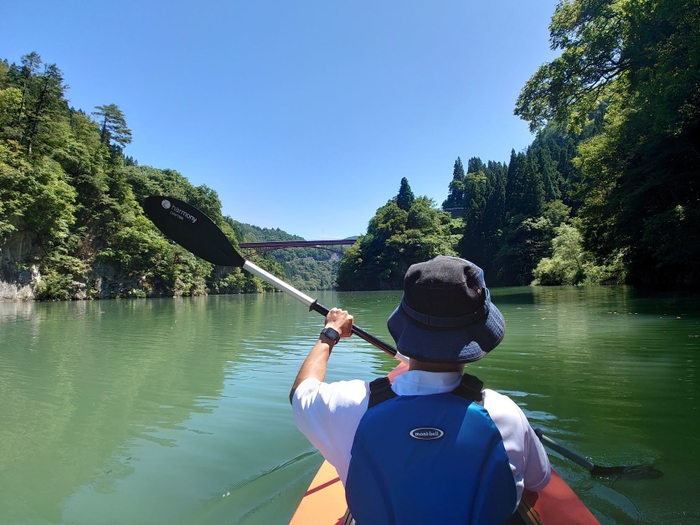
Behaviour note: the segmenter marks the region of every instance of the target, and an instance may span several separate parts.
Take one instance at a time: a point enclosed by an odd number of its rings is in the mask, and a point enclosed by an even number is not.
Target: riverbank
[[[35,296],[33,287],[29,285],[22,285],[4,282],[0,282],[0,302],[29,301],[35,301]]]
[[[9,282],[0,279],[0,302],[28,301],[32,301],[36,300],[36,290],[41,277],[36,265],[32,265],[27,271],[22,272],[14,279]]]
[[[121,277],[108,267],[102,267],[100,273],[96,273],[86,282],[64,279],[58,283],[54,278],[45,279],[34,264],[29,270],[20,272],[16,279],[0,280],[0,303],[15,302],[50,302],[116,299],[131,299],[189,297],[213,295],[232,295],[261,293],[265,291],[275,291],[275,289],[252,276],[244,276],[236,281],[235,276],[241,276],[241,271],[236,268],[234,278],[226,279],[226,269],[213,272],[213,280],[196,279],[190,284],[179,278],[175,279],[174,285],[168,286],[160,279],[154,283],[145,276],[139,277]]]
[[[5,280],[0,280],[0,302],[55,301],[74,301],[98,299],[166,297],[164,286],[151,286],[146,281],[145,277],[139,278],[120,278],[112,271],[102,272],[102,275],[97,274],[86,282],[64,279],[57,282],[55,278],[44,278],[37,266],[33,265],[27,270],[16,272],[15,279]],[[197,295],[207,295],[204,291],[198,291],[186,293],[184,283],[176,281],[176,286],[173,294],[168,296]]]

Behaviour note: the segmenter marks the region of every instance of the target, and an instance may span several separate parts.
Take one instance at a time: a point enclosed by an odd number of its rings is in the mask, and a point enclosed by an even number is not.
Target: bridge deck
[[[356,239],[343,239],[341,240],[330,240],[310,241],[302,240],[280,241],[259,242],[239,243],[239,248],[256,249],[264,248],[271,249],[285,248],[306,247],[330,246],[351,245],[355,243]]]

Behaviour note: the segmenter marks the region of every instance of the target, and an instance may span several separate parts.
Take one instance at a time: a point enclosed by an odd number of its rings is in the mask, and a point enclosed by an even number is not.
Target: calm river
[[[295,428],[288,401],[289,388],[302,361],[322,326],[322,318],[282,293],[158,300],[125,300],[43,304],[0,303],[0,525],[29,524],[284,524],[288,521],[322,459]],[[665,474],[659,479],[599,479],[555,453],[549,453],[555,467],[603,523],[700,523],[700,378],[696,372],[700,358],[700,303],[697,296],[648,295],[623,287],[598,288],[504,288],[491,291],[507,322],[506,339],[491,355],[466,369],[519,403],[535,427],[601,466],[652,464]],[[330,364],[329,379],[368,378],[388,372],[397,362],[354,336],[336,346]],[[401,296],[394,292],[341,294],[326,291],[318,299],[328,307],[338,305],[351,311],[361,327],[390,342],[384,322]]]

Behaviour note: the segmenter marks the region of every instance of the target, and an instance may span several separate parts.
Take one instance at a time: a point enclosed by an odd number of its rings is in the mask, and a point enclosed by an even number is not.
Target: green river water
[[[322,326],[322,318],[284,294],[272,294],[153,300],[124,300],[63,303],[0,303],[0,525],[29,524],[286,524],[322,459],[295,428],[287,395],[298,368]],[[660,479],[600,479],[553,452],[552,463],[602,523],[700,524],[700,381],[697,370],[700,353],[700,303],[698,296],[644,293],[625,287],[593,288],[505,288],[492,290],[493,299],[506,316],[506,340],[488,357],[466,368],[491,387],[509,395],[524,409],[533,426],[599,465],[652,464],[665,473]],[[396,292],[356,293],[323,292],[318,299],[328,307],[338,305],[351,311],[361,327],[391,343],[384,323],[401,296]],[[335,347],[327,379],[369,378],[388,372],[397,362],[354,336]]]

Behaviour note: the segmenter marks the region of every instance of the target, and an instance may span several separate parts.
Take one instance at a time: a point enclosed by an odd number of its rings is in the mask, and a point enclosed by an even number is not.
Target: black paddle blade
[[[145,213],[161,232],[181,246],[204,260],[217,265],[242,267],[245,261],[221,230],[209,217],[196,208],[176,198],[163,196],[151,196],[146,199],[144,205]]]
[[[649,465],[625,466],[618,466],[608,467],[595,465],[590,472],[592,476],[601,477],[605,477],[615,479],[656,479],[663,476],[663,472]]]

